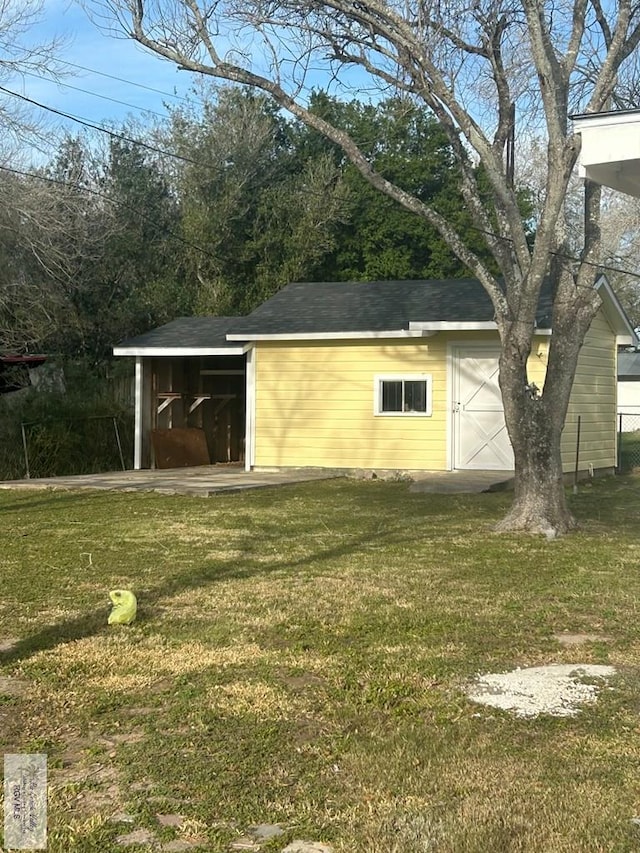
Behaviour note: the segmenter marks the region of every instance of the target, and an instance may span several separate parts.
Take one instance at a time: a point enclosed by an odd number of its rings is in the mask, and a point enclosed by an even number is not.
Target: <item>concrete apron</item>
[[[503,491],[513,488],[513,471],[493,471],[455,470],[444,472],[411,472],[413,482],[410,487],[410,492],[443,493],[480,493],[490,491]]]
[[[128,491],[152,491],[165,494],[180,494],[207,497],[211,494],[334,478],[345,474],[334,471],[315,469],[294,469],[275,471],[246,471],[237,465],[231,467],[211,465],[176,469],[125,471],[118,472],[17,480],[0,482],[0,489],[74,489]],[[406,479],[411,479],[410,492],[452,493],[480,492],[508,487],[509,472],[455,472],[411,472]]]

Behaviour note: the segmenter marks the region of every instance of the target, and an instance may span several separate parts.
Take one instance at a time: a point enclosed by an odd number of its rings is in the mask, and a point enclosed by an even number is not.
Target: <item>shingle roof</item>
[[[119,344],[118,348],[226,348],[239,345],[226,339],[228,332],[235,336],[372,332],[408,330],[410,322],[492,322],[494,310],[488,295],[476,279],[451,279],[443,280],[295,283],[289,284],[245,317],[184,317]],[[543,294],[540,299],[537,322],[539,328],[550,328],[551,302],[549,295]]]
[[[236,321],[242,318],[232,317],[184,317],[178,318],[165,325],[120,343],[117,347],[138,348],[173,348],[177,347],[210,348],[220,348],[238,346],[226,341],[226,335]]]
[[[246,317],[235,321],[231,330],[233,335],[390,331],[408,329],[410,322],[486,322],[494,319],[494,310],[488,295],[476,279],[451,279],[446,280],[300,283],[289,284]],[[545,329],[549,326],[551,299],[541,297],[538,315],[538,326]]]

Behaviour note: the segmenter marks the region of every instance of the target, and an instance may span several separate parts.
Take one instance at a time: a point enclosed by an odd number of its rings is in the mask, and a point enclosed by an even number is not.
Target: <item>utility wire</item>
[[[614,272],[631,276],[640,279],[640,273],[622,268],[589,261],[561,252],[551,251],[548,253],[555,257],[592,267],[609,272]],[[513,238],[497,234],[470,224],[468,228],[478,233],[506,243],[513,243]]]
[[[167,157],[176,159],[196,165],[203,165],[194,159],[165,150],[109,129],[84,119],[72,115],[0,86],[0,91],[43,109],[97,131],[105,133],[112,137],[144,148]],[[581,263],[602,270],[626,275],[640,279],[640,274],[623,268],[591,262],[560,252],[551,251],[550,254],[559,258],[577,263]],[[476,226],[469,225],[470,230],[501,241],[512,243],[514,239],[502,235],[496,234]],[[29,177],[39,178],[40,176],[11,169],[1,166],[6,171],[13,171],[17,174]],[[207,252],[192,244],[186,244],[207,254]],[[91,190],[87,191],[104,198],[101,194]],[[55,183],[63,183],[50,179],[45,179]],[[183,240],[177,235],[173,235],[178,239]],[[144,216],[140,211],[134,211]]]
[[[82,191],[107,201],[112,204],[118,204],[141,217],[152,224],[160,227],[158,222],[138,209],[111,198],[104,194],[78,184],[71,184],[58,179],[23,171],[0,165],[0,170],[13,174],[38,180],[57,185]],[[552,254],[567,260],[578,262],[609,272],[617,272],[640,280],[640,274],[626,269],[584,261],[569,255],[553,252],[549,254]],[[217,260],[216,256],[196,244],[192,243],[169,229],[165,229],[168,235],[184,245],[195,250],[212,259]],[[491,235],[508,241],[512,238],[503,238],[498,235]],[[475,230],[485,234],[489,233],[476,228]]]
[[[165,230],[166,234],[189,248],[193,249],[214,260],[219,260],[211,252],[189,241],[165,226],[161,226],[157,221],[142,211],[118,200],[113,199],[103,193],[78,184],[70,183],[57,179],[0,165],[0,170],[22,177],[26,177],[84,192],[104,200],[112,204],[118,205],[134,213],[154,225]]]
[[[190,158],[157,147],[117,132],[111,130],[102,126],[44,104],[26,96],[15,92],[0,85],[0,91],[4,93],[62,117],[68,119],[88,128],[102,132],[107,134],[113,138],[128,142],[142,147],[155,153],[157,153],[186,162],[198,165],[197,161]]]
[[[75,68],[84,71],[135,87],[174,99],[183,101],[190,104],[190,99],[184,96],[162,90],[134,81],[123,78],[65,60],[61,59],[56,59],[56,64],[60,64]],[[16,45],[11,45],[5,42],[0,41],[0,46],[9,50],[14,48]],[[22,71],[19,73],[28,73]]]
[[[42,81],[50,82],[62,88],[70,89],[104,100],[117,104],[128,107],[134,110],[151,114],[163,119],[166,119],[166,114],[162,114],[154,110],[127,102],[80,87],[64,82],[58,81],[51,77],[42,76],[34,72],[22,71],[21,73],[35,78]]]
[[[197,161],[147,145],[140,140],[136,140],[122,135],[116,134],[101,126],[93,124],[40,103],[19,94],[0,87],[6,93],[19,97],[43,109],[47,110],[96,130],[109,134],[159,153],[195,164]],[[66,60],[57,60],[62,64],[72,67],[119,82],[189,103],[189,99],[185,97],[100,71]],[[551,252],[554,256],[588,265],[611,272],[623,274],[636,278],[640,278],[640,274],[623,268],[589,262],[563,253]],[[143,108],[66,83],[60,83],[59,85],[116,103],[156,115],[164,119],[165,116],[154,111]],[[502,241],[513,242],[512,238],[501,236],[474,226],[469,227],[476,232]],[[51,78],[42,77],[31,72],[22,72],[39,79],[55,81]],[[0,42],[1,46],[8,47],[7,43]]]

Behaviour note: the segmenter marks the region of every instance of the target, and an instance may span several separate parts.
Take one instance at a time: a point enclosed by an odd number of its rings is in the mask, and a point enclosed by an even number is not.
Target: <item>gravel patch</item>
[[[583,705],[592,704],[596,701],[598,692],[606,682],[617,671],[611,666],[586,664],[554,664],[545,666],[519,669],[506,673],[479,675],[467,693],[469,699],[474,702],[513,712],[517,717],[530,718],[543,714],[561,717],[575,716]]]

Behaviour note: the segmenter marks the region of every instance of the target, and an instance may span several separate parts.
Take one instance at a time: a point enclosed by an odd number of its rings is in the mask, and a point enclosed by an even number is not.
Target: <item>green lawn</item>
[[[558,541],[498,536],[490,530],[510,501],[508,494],[442,496],[409,493],[405,483],[329,481],[201,499],[158,495],[28,491],[0,492],[0,641],[19,640],[0,656],[4,681],[0,680],[0,734],[5,750],[45,752],[49,755],[49,853],[119,850],[115,837],[145,827],[161,842],[202,839],[201,851],[224,851],[253,824],[282,824],[286,834],[263,845],[262,851],[280,851],[294,837],[322,841],[342,853],[457,853],[629,851],[640,849],[640,827],[630,822],[640,811],[640,478],[626,477],[585,485],[571,501],[582,531]],[[520,719],[467,701],[463,688],[475,674],[554,662],[611,663],[620,672],[596,704],[573,718]],[[108,590],[131,587],[139,597],[139,619],[133,626],[107,626]],[[565,649],[552,636],[563,630],[612,638]],[[181,827],[160,827],[157,814],[182,814]],[[131,816],[130,824],[111,821],[118,812]]]

